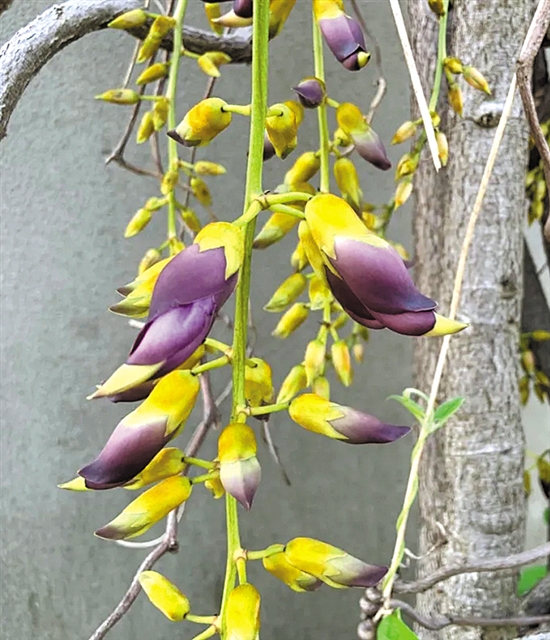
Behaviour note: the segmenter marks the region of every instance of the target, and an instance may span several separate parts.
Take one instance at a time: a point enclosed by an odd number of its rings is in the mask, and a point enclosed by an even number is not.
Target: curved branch
[[[88,34],[105,28],[110,21],[120,14],[141,6],[140,0],[88,0],[84,3],[80,0],[69,0],[62,4],[55,4],[19,31],[0,48],[0,141],[5,137],[10,118],[19,100],[30,82],[50,59],[68,45]],[[251,55],[250,40],[236,35],[221,37],[206,31],[185,27],[183,34],[185,47],[196,53],[203,53],[209,50],[221,50],[231,56],[234,62],[249,62]],[[170,50],[173,42],[168,37],[160,46]],[[147,31],[144,26],[144,31],[137,30],[131,33],[138,37]]]

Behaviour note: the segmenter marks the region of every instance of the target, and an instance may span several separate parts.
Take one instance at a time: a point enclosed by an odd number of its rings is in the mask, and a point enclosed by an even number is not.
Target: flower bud
[[[296,568],[289,563],[284,552],[280,552],[263,558],[263,565],[265,569],[292,589],[297,592],[313,591],[317,589],[322,585],[322,581],[307,573],[301,570]]]
[[[539,456],[537,460],[537,469],[538,473],[539,483],[544,494],[548,501],[550,498],[550,464],[543,456]]]
[[[307,387],[307,378],[305,368],[302,364],[294,366],[287,375],[284,380],[277,396],[276,403],[284,403],[289,401],[301,391]]]
[[[355,361],[359,364],[363,362],[364,358],[364,345],[359,342],[355,342],[357,343],[353,344],[352,351],[353,357]]]
[[[282,159],[286,158],[295,148],[297,144],[297,130],[298,126],[295,111],[285,104],[279,103],[269,108],[266,120],[266,131],[278,157]]]
[[[303,394],[292,401],[289,408],[289,414],[292,420],[307,430],[353,444],[359,444],[376,443],[380,444],[392,442],[404,436],[410,431],[409,427],[396,426],[383,423],[373,416],[362,413],[354,409],[334,403],[315,394]]]
[[[147,13],[142,9],[135,9],[130,11],[129,11],[122,14],[113,20],[107,25],[109,28],[120,29],[130,29],[142,26],[147,22]]]
[[[245,367],[245,397],[250,407],[258,407],[272,402],[274,393],[272,381],[272,370],[268,363],[260,358],[255,357],[250,359],[250,364],[247,363]]]
[[[307,319],[309,312],[308,306],[303,303],[295,303],[285,313],[281,318],[272,334],[274,336],[282,339],[287,338],[292,333]]]
[[[197,60],[198,65],[205,74],[211,77],[220,77],[219,67],[223,65],[231,62],[231,57],[225,53],[220,51],[210,51],[201,55]]]
[[[268,247],[280,240],[293,228],[298,224],[299,220],[298,218],[289,214],[281,213],[273,213],[270,217],[260,231],[254,240],[253,247],[256,249],[263,249]]]
[[[138,275],[142,275],[148,269],[161,260],[161,253],[155,248],[149,248],[146,252],[140,262],[138,268]]]
[[[136,85],[145,85],[151,82],[158,80],[167,76],[169,67],[168,63],[156,63],[146,68],[138,77],[136,81]]]
[[[295,162],[289,171],[285,174],[284,183],[290,187],[297,184],[306,183],[319,171],[320,165],[320,157],[314,152],[310,151],[302,154]]]
[[[396,188],[394,199],[394,204],[395,208],[402,206],[409,198],[412,192],[413,185],[411,179],[406,179],[399,182]]]
[[[330,385],[328,379],[324,376],[319,376],[313,380],[312,389],[313,393],[326,400],[330,400]]]
[[[233,589],[230,593],[228,598],[224,621],[225,635],[226,640],[259,640],[260,620],[260,595],[254,586],[248,583],[245,583]]]
[[[172,168],[167,171],[164,175],[160,186],[160,190],[163,195],[167,195],[171,193],[175,188],[178,182],[179,177],[179,173],[177,168]]]
[[[306,349],[304,361],[307,380],[307,384],[311,385],[314,379],[323,374],[325,366],[325,362],[326,346],[325,342],[318,338],[309,342]]]
[[[261,476],[261,470],[256,455],[257,448],[256,439],[253,431],[248,425],[241,423],[230,423],[221,433],[218,442],[218,457],[220,464],[220,480],[226,492],[238,500],[245,509],[250,510]]]
[[[377,585],[387,572],[387,567],[369,565],[338,548],[318,540],[310,538],[300,537],[292,540],[286,545],[284,553],[288,563],[300,570],[312,575],[334,588],[359,587],[369,587]]]
[[[476,89],[484,92],[489,95],[491,95],[491,91],[488,83],[484,76],[473,66],[463,65],[463,76],[467,83],[471,86]]]
[[[186,477],[174,476],[164,480],[146,491],[133,501],[112,521],[97,531],[95,535],[101,538],[115,540],[126,539],[136,537],[144,533],[190,497],[192,488],[191,481]]]
[[[300,240],[291,256],[290,262],[292,267],[297,271],[301,271],[307,266],[308,262],[303,243]]]
[[[136,91],[129,89],[114,89],[95,96],[95,99],[104,101],[115,104],[128,105],[134,104],[140,101],[140,95]]]
[[[210,191],[206,183],[200,178],[196,177],[192,177],[190,181],[190,187],[194,196],[195,196],[201,205],[208,207],[212,205],[212,199]]]
[[[449,102],[453,110],[461,117],[463,113],[463,101],[462,92],[457,82],[449,84],[448,92],[448,96]]]
[[[140,233],[148,224],[152,218],[152,213],[148,209],[142,208],[137,211],[128,224],[125,230],[124,235],[125,238],[129,238],[134,236]]]
[[[453,74],[462,74],[463,70],[463,65],[459,58],[455,57],[448,57],[444,59],[443,64],[445,70]]]
[[[225,490],[219,476],[215,476],[207,480],[205,480],[204,484],[205,488],[211,492],[214,499],[220,499],[225,494]]]
[[[332,299],[332,295],[325,283],[315,272],[310,278],[308,292],[312,311],[315,310],[323,309],[327,303],[329,305]]]
[[[334,164],[333,169],[337,185],[344,199],[351,206],[360,211],[363,195],[359,182],[359,179],[356,168],[352,161],[347,158],[338,158]]]
[[[414,122],[410,121],[406,121],[398,128],[392,139],[391,144],[393,145],[402,143],[409,139],[415,135],[417,130],[417,126]]]
[[[295,87],[293,89],[297,95],[300,102],[304,108],[313,109],[323,104],[326,96],[326,87],[323,81],[314,77],[308,77],[303,80]]]
[[[307,285],[307,280],[303,274],[299,273],[294,273],[283,282],[277,289],[269,301],[264,307],[264,310],[271,312],[279,312],[284,310],[289,305],[295,301],[305,289]]]
[[[166,617],[172,621],[183,621],[190,610],[190,604],[188,598],[171,582],[159,573],[150,570],[148,571],[142,571],[138,576],[138,581],[152,604],[160,610]]]
[[[207,144],[215,137],[230,125],[232,118],[232,114],[224,109],[227,103],[219,98],[208,98],[200,102],[191,109],[186,115],[180,124],[173,130],[168,132],[169,136],[178,142],[188,147],[197,146],[203,146]]]
[[[378,168],[385,170],[391,168],[391,163],[387,157],[385,148],[378,136],[366,121],[363,115],[358,107],[351,103],[341,103],[336,111],[336,116],[338,124],[342,131],[351,138],[360,156]]]
[[[136,60],[137,63],[141,63],[152,57],[158,50],[163,38],[167,35],[170,30],[174,28],[175,22],[174,18],[160,15],[153,21],[148,34],[140,47]]]
[[[445,14],[445,10],[443,0],[428,0],[428,4],[430,8],[435,14],[439,16],[443,16]]]
[[[136,138],[136,144],[142,144],[148,140],[155,130],[154,125],[153,115],[151,111],[147,111],[143,115],[139,126],[137,131]]]
[[[400,159],[397,166],[396,171],[396,180],[413,174],[416,170],[418,166],[419,160],[419,153],[405,153]]]
[[[347,387],[351,385],[353,377],[353,371],[351,365],[351,361],[349,349],[345,341],[344,340],[340,340],[332,344],[331,349],[331,355],[334,368],[338,378],[342,384]]]
[[[191,232],[196,234],[202,229],[202,225],[197,215],[192,209],[186,207],[180,210],[180,212],[184,224],[188,227]]]
[[[201,175],[216,176],[225,174],[226,170],[224,166],[220,164],[208,161],[199,161],[194,164],[194,170],[196,174]]]
[[[339,127],[335,130],[333,140],[334,138],[334,144],[339,147],[347,147],[352,146],[353,142],[349,135],[344,132],[342,128]]]
[[[153,120],[155,131],[160,131],[166,123],[168,117],[169,109],[169,101],[166,97],[162,97],[156,101],[153,110]]]
[[[206,16],[210,27],[213,31],[219,35],[222,35],[224,32],[224,28],[222,24],[217,24],[216,20],[221,17],[221,10],[219,2],[204,2],[204,7]]]
[[[446,135],[440,131],[436,131],[436,139],[439,157],[441,161],[442,166],[446,166],[448,162],[449,152],[448,141]]]

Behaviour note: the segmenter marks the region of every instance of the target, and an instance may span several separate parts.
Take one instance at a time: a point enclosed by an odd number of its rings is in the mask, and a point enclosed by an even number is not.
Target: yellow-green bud
[[[413,185],[411,179],[406,179],[398,183],[395,193],[394,198],[394,204],[395,208],[402,206],[409,198],[412,192]]]
[[[298,224],[299,220],[298,218],[289,214],[281,213],[276,212],[270,216],[254,240],[253,247],[257,249],[263,249],[268,247],[280,240],[292,229]]]
[[[406,121],[398,128],[391,141],[391,145],[399,144],[409,139],[415,135],[417,129],[417,125],[411,121]]]
[[[190,181],[190,186],[193,194],[197,199],[202,206],[209,207],[212,203],[212,199],[211,194],[207,185],[201,178],[196,177],[192,177]]]
[[[463,70],[463,65],[459,58],[455,57],[448,57],[443,60],[444,69],[449,72],[455,74],[462,74]]]
[[[307,387],[307,378],[305,368],[302,364],[294,366],[286,376],[282,384],[276,399],[276,404],[288,402]]]
[[[315,176],[320,167],[320,159],[315,152],[310,151],[302,154],[295,162],[289,171],[285,174],[284,183],[291,187],[296,184],[305,183]]]
[[[272,381],[272,371],[270,365],[265,361],[259,358],[251,358],[251,364],[245,365],[245,398],[250,407],[257,407],[266,404],[272,403],[274,393]]]
[[[474,88],[481,91],[485,92],[486,94],[491,95],[491,91],[488,83],[484,76],[483,76],[479,70],[472,66],[468,66],[464,65],[463,68],[463,76],[467,83]]]
[[[179,174],[178,170],[175,168],[168,170],[163,177],[160,188],[160,190],[163,195],[167,195],[171,193],[174,189],[178,182]]]
[[[343,340],[339,340],[331,345],[331,355],[334,368],[338,378],[343,385],[347,387],[351,385],[353,377],[353,371],[351,365],[351,359],[349,349],[345,341]]]
[[[457,82],[449,85],[448,94],[449,102],[453,110],[461,117],[463,113],[463,101],[462,92]]]
[[[160,131],[166,123],[168,117],[169,109],[169,101],[165,96],[155,102],[153,109],[153,120],[155,131]]]
[[[413,154],[409,153],[405,153],[400,159],[397,166],[396,173],[396,180],[413,174],[416,170],[418,166],[419,160],[419,154],[417,153]]]
[[[312,388],[313,393],[326,400],[330,400],[330,385],[328,379],[324,376],[319,376],[313,381]]]
[[[358,174],[354,164],[349,158],[338,158],[334,164],[333,169],[334,175],[339,189],[344,199],[351,206],[360,211],[363,195],[362,191],[360,187]]]
[[[211,176],[222,175],[226,173],[226,170],[224,166],[220,164],[208,161],[199,161],[195,163],[194,168],[195,173],[199,175],[207,175]]]
[[[353,357],[358,364],[362,363],[364,359],[364,346],[361,342],[357,342],[352,346],[352,351]]]
[[[282,339],[287,338],[292,333],[307,319],[309,312],[308,306],[303,303],[294,303],[285,313],[281,318],[272,334],[274,336]]]
[[[156,248],[152,248],[147,250],[139,264],[138,271],[139,276],[152,266],[161,260],[161,253]]]
[[[308,292],[312,310],[318,310],[324,308],[324,306],[332,301],[332,295],[322,279],[317,274],[313,274],[310,278]]]
[[[105,101],[113,104],[130,105],[139,102],[141,96],[136,91],[129,89],[114,89],[95,96],[96,99]]]
[[[155,81],[165,77],[168,73],[168,69],[169,67],[168,63],[155,63],[144,70],[138,77],[136,81],[136,85],[144,85]]]
[[[307,266],[308,262],[307,256],[302,242],[299,241],[294,252],[292,253],[290,261],[293,268],[297,271],[301,271]]]
[[[193,233],[197,233],[202,229],[202,225],[199,219],[195,213],[192,209],[186,207],[180,210],[181,215],[184,223],[189,229]]]
[[[154,132],[154,125],[153,116],[151,111],[147,111],[142,117],[140,124],[137,131],[136,138],[136,143],[141,144],[147,141]]]
[[[124,233],[124,238],[129,238],[134,236],[140,233],[148,224],[152,218],[152,212],[146,208],[142,208],[137,211],[128,224]]]
[[[324,373],[325,363],[326,343],[318,338],[308,343],[304,359],[305,368],[308,386],[312,384],[313,380]]]
[[[443,0],[428,0],[428,4],[430,8],[435,14],[439,16],[443,16],[445,14],[445,10]]]
[[[253,585],[246,583],[237,587],[230,592],[225,613],[224,625],[225,629],[225,637],[229,640],[258,640],[260,627],[260,595]]]
[[[130,29],[142,26],[147,20],[147,13],[142,9],[136,9],[124,13],[113,20],[108,25],[109,28],[120,29]]]
[[[223,65],[231,62],[231,57],[225,53],[218,51],[210,51],[201,55],[197,60],[198,65],[205,74],[211,77],[220,77],[219,67]]]
[[[439,157],[443,166],[447,166],[449,155],[449,150],[447,137],[444,133],[440,131],[436,131],[436,139]]]
[[[307,286],[307,280],[303,274],[299,273],[294,273],[283,282],[277,289],[269,301],[264,307],[264,310],[271,312],[279,312],[284,310],[289,305],[294,302]]]
[[[138,576],[138,581],[151,602],[156,607],[168,618],[172,621],[183,621],[190,610],[190,604],[188,598],[172,583],[166,578],[160,574],[154,571],[143,571]]]

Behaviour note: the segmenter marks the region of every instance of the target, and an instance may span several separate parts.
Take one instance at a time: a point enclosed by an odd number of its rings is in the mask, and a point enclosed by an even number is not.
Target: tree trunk
[[[452,340],[439,400],[461,395],[467,399],[461,411],[429,442],[421,465],[420,490],[421,534],[419,572],[423,576],[442,566],[473,558],[500,557],[523,549],[525,503],[522,485],[524,438],[520,415],[517,368],[522,292],[523,239],[522,232],[526,212],[524,186],[527,160],[527,128],[518,97],[506,131],[469,254],[458,318],[468,320],[472,326]],[[455,271],[465,231],[521,46],[533,8],[533,0],[454,0],[449,16],[449,54],[478,68],[489,81],[493,96],[487,96],[458,80],[464,93],[464,118],[450,112],[443,87],[440,108],[443,132],[448,136],[451,154],[448,166],[438,176],[426,155],[416,177],[415,239],[417,261],[416,278],[419,288],[437,299],[443,312],[449,309]],[[444,615],[504,617],[517,611],[515,572],[461,574],[418,597],[418,609],[426,616]],[[413,48],[427,95],[432,87],[437,43],[437,20],[424,1],[408,0]],[[513,628],[490,629],[449,627],[437,633],[419,629],[421,640],[506,640],[517,636]],[[429,390],[441,341],[421,338],[416,344],[415,361],[416,387]]]

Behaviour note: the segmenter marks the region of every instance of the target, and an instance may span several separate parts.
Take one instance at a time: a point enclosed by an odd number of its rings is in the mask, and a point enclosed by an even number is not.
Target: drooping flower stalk
[[[324,100],[317,108],[318,115],[319,137],[320,169],[320,184],[319,188],[321,193],[328,193],[330,189],[329,144],[330,145],[327,115],[327,106]],[[314,12],[312,10],[313,38],[314,62],[314,73],[316,78],[324,83],[325,81],[323,42],[320,29],[315,18]]]

